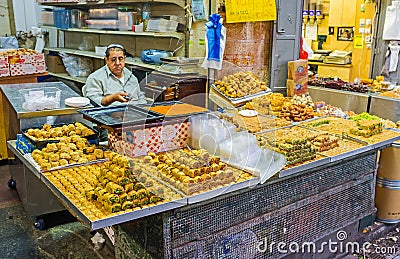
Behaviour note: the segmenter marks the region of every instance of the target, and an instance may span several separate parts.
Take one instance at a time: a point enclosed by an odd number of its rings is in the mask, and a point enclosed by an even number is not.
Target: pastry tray
[[[134,211],[122,213],[117,215],[114,215],[95,220],[91,220],[69,199],[65,196],[63,192],[59,189],[44,175],[42,175],[41,179],[45,184],[56,196],[70,213],[76,217],[77,219],[92,230],[95,230],[109,226],[118,224],[144,217],[184,206],[187,204],[187,198],[185,197],[160,204],[151,206]],[[167,185],[163,187],[168,188]]]
[[[267,94],[271,92],[270,88],[264,91],[261,91],[257,93],[241,97],[237,98],[232,98],[228,97],[223,93],[213,84],[211,86],[215,91],[228,100],[233,104],[238,104],[244,102],[249,101],[257,97],[259,97]]]
[[[81,166],[105,162],[109,160],[108,158],[94,160],[83,163],[73,163],[61,166],[59,166],[53,167],[48,170],[43,170],[41,169],[39,164],[34,160],[31,153],[28,153],[23,155],[26,160],[29,161],[36,170],[41,173],[64,169]]]
[[[166,114],[166,115],[159,113],[157,114],[160,114],[165,117],[163,118],[165,119],[184,118],[186,118],[195,115],[207,113],[210,111],[208,110],[202,112],[184,113],[186,114],[170,115]],[[154,102],[151,106],[151,107],[160,106],[171,106],[177,104],[184,104],[184,102],[176,101],[165,101],[161,102]],[[140,105],[141,108],[151,111],[148,105]],[[198,107],[200,107],[199,105]],[[201,108],[203,108],[202,106]],[[205,107],[204,109],[206,109]]]
[[[31,144],[35,146],[36,149],[41,149],[47,146],[47,144],[52,143],[57,143],[61,140],[55,139],[37,140],[33,138],[29,135],[27,133],[29,129],[42,129],[42,127],[32,127],[34,128],[29,128],[21,130],[21,132],[25,138],[27,138]],[[82,138],[86,138],[89,142],[91,144],[98,144],[99,142],[99,134],[97,130],[89,126],[84,123],[80,122],[82,124],[86,127],[94,131],[94,134],[89,135]],[[63,123],[65,124],[60,124],[52,125],[52,128],[59,127],[66,125],[68,125],[68,123]],[[72,124],[74,123],[69,123]]]
[[[77,111],[82,114],[84,118],[99,124],[111,127],[119,127],[123,125],[127,126],[144,124],[157,121],[163,119],[164,117],[163,115],[152,111],[144,109],[140,107],[131,105],[119,105],[121,106],[101,107],[91,109],[79,110]]]

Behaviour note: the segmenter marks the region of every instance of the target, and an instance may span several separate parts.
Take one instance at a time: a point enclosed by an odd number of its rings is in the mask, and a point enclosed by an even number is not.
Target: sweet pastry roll
[[[91,153],[87,155],[87,159],[90,161],[93,161],[97,159],[95,155],[92,153]]]
[[[127,184],[130,183],[130,179],[128,177],[122,176],[123,177],[119,177],[116,182],[120,185],[122,186]]]
[[[67,125],[68,131],[72,131],[76,129],[74,128],[76,128],[74,124],[69,124]]]
[[[50,139],[48,138],[52,137],[50,133],[50,132],[45,131],[43,132],[42,133],[42,137],[45,139]]]
[[[149,199],[147,196],[142,198],[141,197],[140,202],[141,206],[149,204]]]
[[[60,163],[57,161],[53,162],[50,162],[51,166],[51,167],[55,167],[60,166]]]
[[[127,192],[127,193],[133,190],[134,188],[134,184],[132,183],[128,183],[124,185],[125,192]]]
[[[106,193],[102,196],[102,200],[107,203],[110,204],[114,204],[120,202],[120,197],[116,194]]]
[[[121,211],[121,204],[117,203],[116,204],[105,206],[108,211],[112,213],[115,213]]]
[[[60,159],[59,161],[59,165],[64,166],[69,164],[68,160],[64,159]]]
[[[94,149],[94,153],[97,159],[102,159],[104,157],[103,150],[99,149]]]
[[[45,163],[40,164],[40,168],[43,170],[48,170],[52,168],[50,167],[52,167],[50,163],[47,162]]]
[[[61,152],[59,156],[61,160],[62,159],[67,159],[67,160],[71,159],[71,155],[68,153],[68,149],[67,152]]]
[[[58,159],[60,159],[58,154],[57,153],[55,154],[50,154],[48,158],[50,162],[56,162],[60,160]]]

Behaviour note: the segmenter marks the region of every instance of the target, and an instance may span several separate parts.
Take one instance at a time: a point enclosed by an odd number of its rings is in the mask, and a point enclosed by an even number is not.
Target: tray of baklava
[[[88,226],[92,229],[97,229],[109,226],[183,206],[187,204],[187,200],[185,196],[163,184],[156,179],[145,174],[133,166],[130,158],[118,154],[114,152],[110,152],[108,161],[100,163],[83,165],[79,166],[50,171],[42,173],[42,180],[56,195],[68,210],[79,220]]]

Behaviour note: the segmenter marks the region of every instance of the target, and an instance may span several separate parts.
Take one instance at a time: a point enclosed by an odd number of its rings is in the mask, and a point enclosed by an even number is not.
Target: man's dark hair
[[[124,56],[126,56],[126,54],[127,54],[125,49],[122,45],[118,44],[112,44],[108,45],[106,50],[105,52],[105,56],[108,58],[110,54],[110,51],[113,49],[119,49],[123,51]]]

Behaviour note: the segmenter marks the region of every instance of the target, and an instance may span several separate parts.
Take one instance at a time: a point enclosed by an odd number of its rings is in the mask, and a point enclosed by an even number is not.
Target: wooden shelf
[[[86,82],[87,77],[73,77],[69,75],[66,73],[58,73],[48,72],[49,75],[64,79],[73,81],[85,84]]]

